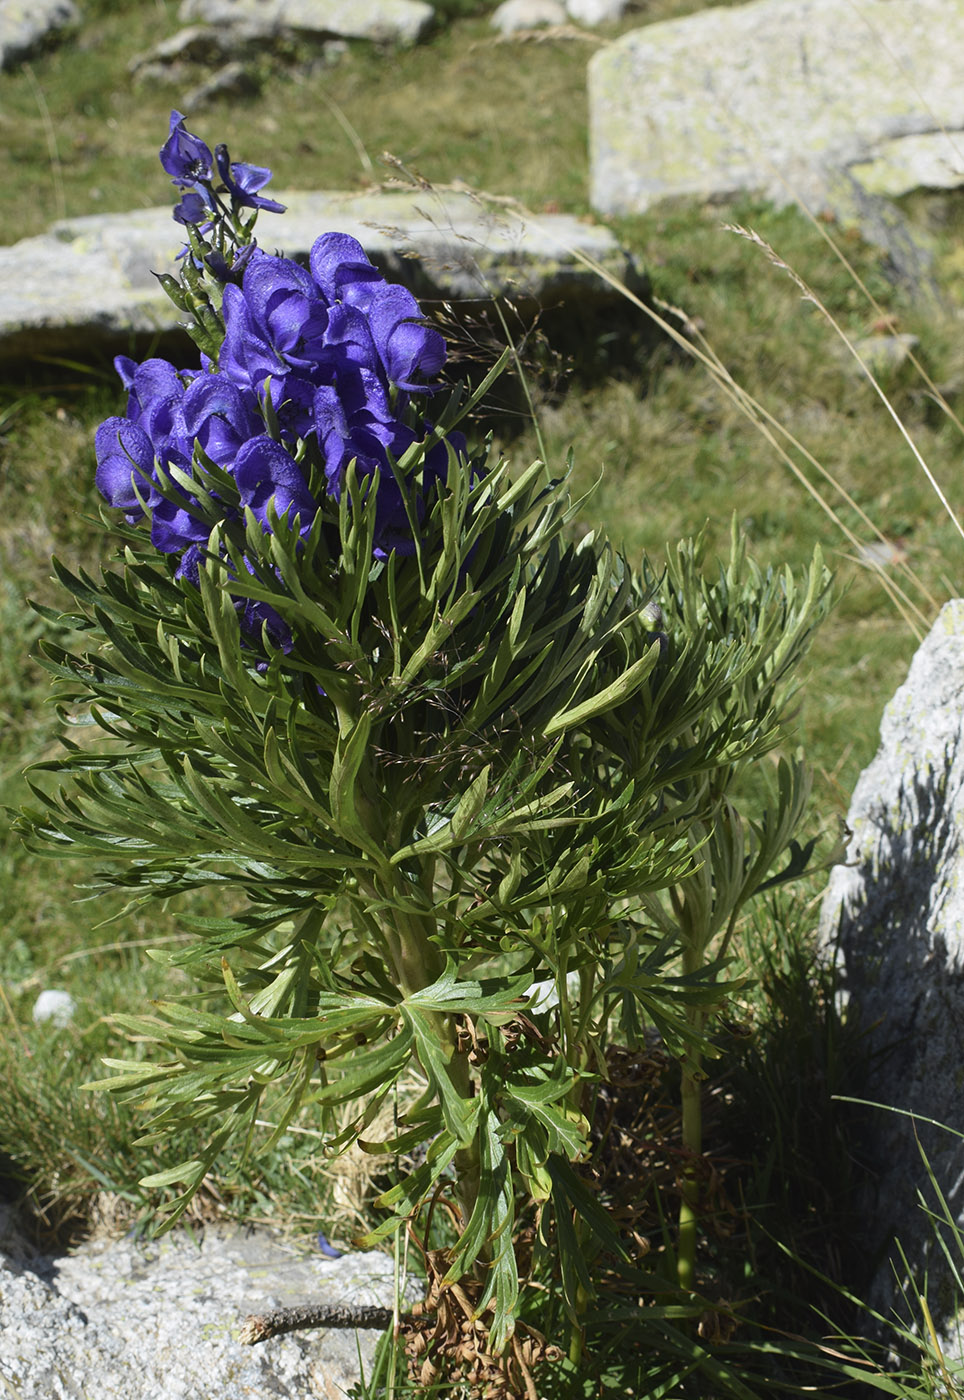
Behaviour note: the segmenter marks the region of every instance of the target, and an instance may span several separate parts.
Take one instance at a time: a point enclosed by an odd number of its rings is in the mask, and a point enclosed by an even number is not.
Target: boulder
[[[541,27],[565,25],[568,17],[563,0],[503,0],[490,17],[490,25],[504,36]]]
[[[26,57],[59,30],[77,23],[79,18],[78,12],[71,0],[4,0],[0,7],[0,70]]]
[[[868,192],[888,198],[936,181],[956,187],[964,182],[964,162],[957,153],[964,124],[964,93],[959,56],[964,49],[964,0],[862,0],[859,5],[840,4],[838,0],[758,0],[738,7],[717,7],[634,30],[596,52],[589,64],[591,203],[605,214],[641,213],[666,198],[684,196],[710,201],[750,193],[785,204],[802,195],[817,213],[828,200],[826,172],[855,172]]]
[[[184,91],[182,103],[184,113],[191,113],[219,98],[237,99],[255,95],[259,89],[259,84],[250,70],[243,62],[235,60],[216,68],[198,84]]]
[[[244,70],[243,82],[258,87],[257,70],[267,51],[285,55],[286,40],[284,31],[268,32],[250,23],[229,25],[194,25],[181,29],[131,60],[127,68],[136,84],[175,83],[183,89],[185,95],[179,100],[179,109],[188,113],[209,95],[200,90],[206,82],[217,81],[223,86],[225,69]],[[346,41],[337,39],[322,42],[307,66],[301,65],[303,71],[317,72],[320,67],[333,66],[347,49]]]
[[[592,26],[615,22],[621,19],[628,6],[629,0],[566,0],[566,8],[571,19],[583,25]]]
[[[187,24],[196,21],[214,25],[253,25],[270,34],[283,30],[297,30],[322,36],[372,40],[379,43],[412,44],[421,38],[434,20],[434,11],[431,5],[420,0],[183,0],[178,17]]]
[[[390,280],[402,282],[423,298],[487,303],[493,296],[506,296],[522,308],[566,305],[567,310],[611,305],[615,295],[607,281],[581,259],[600,264],[605,274],[641,286],[631,260],[608,230],[562,214],[527,219],[509,209],[483,207],[478,200],[460,192],[391,192],[356,195],[297,193],[277,195],[289,208],[282,218],[264,214],[258,227],[260,246],[304,258],[320,233],[335,230],[355,235]],[[0,358],[25,357],[38,353],[95,352],[124,348],[132,333],[149,335],[177,330],[182,317],[159,287],[153,273],[171,271],[183,240],[167,206],[124,214],[87,216],[59,222],[47,233],[0,249]]]
[[[283,1244],[268,1231],[222,1226],[174,1233],[148,1245],[131,1238],[91,1240],[69,1254],[38,1252],[22,1236],[9,1206],[0,1206],[0,1377],[3,1392],[25,1400],[61,1400],[82,1395],[112,1400],[247,1400],[268,1396],[306,1400],[344,1395],[359,1379],[361,1368],[370,1369],[377,1332],[340,1329],[295,1333],[249,1347],[238,1338],[247,1315],[307,1303],[392,1306],[393,1259],[378,1253],[359,1253],[332,1259]]]
[[[230,26],[194,25],[182,29],[156,44],[149,50],[136,56],[129,62],[128,71],[137,79],[142,77],[145,69],[152,70],[169,78],[179,75],[187,67],[195,65],[213,69],[229,61],[255,59],[263,52],[265,45],[265,32],[256,26],[239,24]]]
[[[886,1107],[862,1115],[855,1143],[867,1168],[853,1225],[873,1267],[863,1298],[887,1316],[901,1302],[893,1272],[906,1273],[893,1241],[898,1240],[920,1284],[927,1272],[929,1304],[953,1354],[961,1357],[961,1339],[955,1339],[947,1267],[917,1195],[921,1190],[934,1208],[921,1155],[922,1148],[955,1218],[964,1224],[964,1140],[964,1095],[964,705],[964,600],[949,602],[915,656],[907,678],[884,711],[878,753],[857,783],[847,820],[850,836],[845,864],[835,867],[821,909],[824,946],[838,959],[847,1018],[864,1029],[867,1072],[862,1098]],[[946,1124],[951,1133],[930,1125]]]

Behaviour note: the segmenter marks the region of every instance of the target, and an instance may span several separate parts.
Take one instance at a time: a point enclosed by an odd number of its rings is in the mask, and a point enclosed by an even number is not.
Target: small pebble
[[[67,991],[55,989],[48,989],[41,992],[34,1005],[32,1015],[34,1023],[39,1024],[49,1021],[62,1028],[70,1024],[76,1009],[76,1003]]]

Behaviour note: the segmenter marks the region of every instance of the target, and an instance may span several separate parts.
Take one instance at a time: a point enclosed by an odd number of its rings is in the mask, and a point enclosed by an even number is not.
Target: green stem
[[[584,1339],[584,1329],[578,1321],[573,1320],[571,1324],[569,1352],[569,1361],[576,1366],[580,1365],[583,1357]],[[588,1295],[581,1284],[577,1286],[575,1305],[577,1313],[581,1315],[585,1311],[589,1301]]]
[[[684,1161],[677,1247],[677,1272],[680,1288],[689,1291],[694,1288],[696,1244],[699,1213],[699,1160],[702,1148],[702,1110],[700,1066],[698,1053],[694,1052],[683,1062],[681,1088],[682,1122],[682,1141],[686,1156]]]
[[[687,1051],[681,1066],[681,1108],[682,1114],[681,1135],[685,1157],[683,1169],[677,1248],[677,1274],[680,1288],[689,1292],[694,1288],[696,1248],[699,1216],[700,1194],[699,1164],[702,1152],[702,1073],[700,1052],[693,1048]],[[694,948],[686,948],[683,957],[684,974],[694,973],[699,969],[701,958]],[[688,1008],[687,1018],[692,1028],[698,1032],[702,1029],[704,1014],[700,1008]]]

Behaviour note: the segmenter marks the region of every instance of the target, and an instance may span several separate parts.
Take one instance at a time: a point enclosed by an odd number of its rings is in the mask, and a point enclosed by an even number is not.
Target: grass
[[[841,489],[903,550],[915,578],[903,577],[924,628],[939,602],[959,591],[961,541],[892,422],[819,311],[759,248],[722,228],[725,223],[753,228],[799,275],[852,338],[885,328],[917,335],[921,360],[952,408],[959,406],[964,383],[956,277],[963,262],[960,206],[946,195],[938,207],[906,202],[935,238],[943,305],[916,304],[887,281],[881,255],[830,227],[877,303],[870,305],[811,223],[798,212],[744,202],[721,208],[678,206],[613,224],[664,301],[684,309],[734,378],[831,470],[839,489],[822,481],[796,448],[789,455],[865,545],[873,536]],[[854,560],[852,546],[734,403],[669,342],[610,339],[597,327],[566,392],[544,393],[538,402],[540,433],[554,465],[574,448],[576,492],[596,487],[583,513],[587,526],[603,523],[629,555],[659,558],[666,542],[704,528],[722,551],[734,510],[760,562],[800,564],[819,539],[838,570],[844,597],[816,643],[800,731],[817,772],[813,822],[832,833],[875,746],[881,708],[899,683],[917,640],[874,571]],[[305,45],[288,68],[267,55],[258,70],[260,94],[242,104],[219,102],[191,123],[214,139],[228,135],[234,155],[273,165],[278,188],[357,188],[383,175],[378,156],[385,149],[438,184],[459,180],[542,209],[587,213],[585,64],[601,40],[496,43],[480,4],[449,0],[450,21],[426,45],[387,57],[356,46],[322,73]],[[99,1073],[99,1056],[131,1051],[109,1024],[109,1013],[176,987],[144,956],[144,945],[182,938],[178,912],[120,915],[120,904],[75,902],[80,871],[34,857],[4,832],[0,846],[0,1065],[12,1088],[0,1107],[0,1155],[51,1227],[89,1217],[102,1193],[121,1199],[134,1218],[147,1207],[136,1178],[165,1164],[130,1144],[137,1128],[128,1111],[79,1093],[79,1084]],[[155,156],[180,93],[173,85],[137,89],[124,77],[129,59],[177,29],[174,0],[146,4],[90,3],[81,35],[4,77],[4,236],[10,241],[41,232],[53,218],[167,203],[172,192]],[[24,796],[21,768],[56,742],[58,721],[45,702],[47,678],[27,657],[39,625],[23,598],[54,602],[48,556],[89,564],[105,546],[94,528],[93,427],[122,404],[116,381],[97,366],[68,368],[37,364],[0,389],[0,801],[14,807]],[[842,1207],[826,1197],[838,1144],[831,1098],[860,1048],[814,1041],[815,1025],[837,1036],[830,998],[806,976],[815,912],[803,907],[767,917],[748,961],[763,972],[750,1047],[733,1056],[733,1093],[744,1105],[768,1094],[781,1135],[767,1146],[736,1113],[730,1118],[755,1263],[747,1292],[767,1277],[777,1298],[803,1285],[771,1249],[776,1238],[833,1276],[814,1218]],[[352,1210],[333,1195],[318,1201],[319,1161],[311,1135],[290,1134],[272,1159],[228,1162],[211,1189],[240,1213],[267,1215],[295,1231],[352,1234]],[[959,478],[960,434],[908,365],[883,380],[892,403],[939,481],[951,489]],[[46,986],[65,987],[79,1003],[74,1025],[60,1031],[32,1024],[33,999]],[[702,8],[697,0],[655,0],[601,36]],[[539,451],[534,430],[514,423],[502,432],[507,450],[526,462]],[[813,1093],[800,1101],[801,1055]],[[776,1184],[790,1178],[799,1188],[793,1201]]]

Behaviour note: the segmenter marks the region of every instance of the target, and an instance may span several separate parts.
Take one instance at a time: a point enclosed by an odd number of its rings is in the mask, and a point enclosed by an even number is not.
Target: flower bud
[[[662,630],[664,618],[661,606],[654,600],[652,600],[641,609],[640,616],[645,630],[649,632],[658,632]]]

